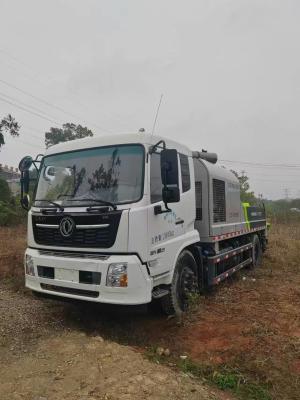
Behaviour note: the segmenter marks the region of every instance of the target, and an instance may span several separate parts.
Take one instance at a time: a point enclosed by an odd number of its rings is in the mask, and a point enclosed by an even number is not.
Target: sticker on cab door
[[[174,231],[170,231],[172,230],[166,232],[153,236],[151,240],[152,244],[153,245],[168,239],[169,238],[174,237]]]

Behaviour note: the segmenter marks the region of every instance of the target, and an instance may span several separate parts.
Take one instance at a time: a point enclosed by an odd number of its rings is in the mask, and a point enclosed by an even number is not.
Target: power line
[[[73,117],[77,119],[77,120],[81,120],[82,118],[58,106],[54,105],[46,100],[43,99],[24,90],[4,80],[0,79],[0,82],[11,88],[18,91],[23,94],[32,98],[44,104],[65,114]],[[93,125],[105,132],[112,133],[111,131],[107,130],[107,129],[93,123],[91,124]]]
[[[298,164],[286,164],[284,163],[280,164],[264,163],[250,162],[242,161],[238,161],[221,159],[219,161],[223,162],[227,162],[229,163],[253,166],[258,166],[276,168],[300,168],[300,165]]]
[[[48,121],[49,122],[53,123],[57,125],[61,125],[60,124],[53,120],[40,114],[33,111],[27,109],[15,103],[5,99],[0,96],[0,100],[15,107],[16,107],[21,110],[31,114]]]
[[[29,109],[31,109],[49,118],[52,118],[54,122],[59,125],[63,123],[63,120],[59,121],[61,122],[55,121],[54,121],[55,117],[46,113],[42,110],[36,107],[26,103],[18,99],[8,95],[6,93],[0,92],[0,96],[1,95],[7,98],[12,101],[19,103],[19,105],[23,106]]]
[[[45,147],[41,146],[38,145],[30,142],[24,141],[22,139],[18,139],[20,142],[31,147],[33,146],[34,147],[38,148],[40,150],[45,149]]]
[[[33,70],[33,67],[25,63],[19,58],[18,58],[11,54],[6,50],[0,49],[0,53],[1,52],[10,58],[16,63],[18,63],[24,66],[31,71]],[[21,76],[23,74],[27,79],[32,80],[46,87],[45,83],[35,77],[31,76],[26,73],[21,72]],[[107,129],[102,127],[94,122],[90,121],[90,124],[99,129],[105,132],[109,133],[113,133],[113,132]],[[80,105],[88,110],[90,107],[80,101],[76,100],[76,103]],[[72,93],[76,95],[76,94],[73,89],[69,89]],[[19,74],[20,72],[19,70],[14,67],[13,67]],[[49,75],[48,75],[51,80],[53,78]],[[73,101],[70,98],[69,101]],[[110,115],[114,116],[115,119],[115,115]],[[69,113],[68,111],[65,112]],[[88,120],[85,121],[89,122]],[[73,102],[74,104],[74,99]]]
[[[267,179],[253,178],[250,177],[249,180],[252,181],[260,181],[264,182],[281,183],[286,183],[295,184],[299,183],[299,187],[300,185],[300,180],[299,178],[294,180],[288,180],[284,179],[278,180]]]
[[[38,145],[35,143],[30,142],[22,140],[20,137],[15,137],[11,140],[16,140],[21,143],[31,147],[35,147],[39,149],[40,150],[45,149],[45,147]],[[7,144],[12,143],[12,141],[8,141]]]

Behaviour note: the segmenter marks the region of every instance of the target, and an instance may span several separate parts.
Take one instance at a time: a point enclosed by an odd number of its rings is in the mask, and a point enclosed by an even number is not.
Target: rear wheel
[[[180,315],[187,310],[190,300],[192,295],[198,293],[197,274],[197,265],[193,255],[190,251],[184,250],[180,255],[177,260],[175,268],[172,282],[169,293],[161,299],[162,303],[162,307],[164,311],[167,315]]]
[[[260,240],[258,236],[259,235],[254,235],[252,243],[253,244],[252,253],[252,265],[253,267],[257,267],[261,264],[262,258],[262,248]]]

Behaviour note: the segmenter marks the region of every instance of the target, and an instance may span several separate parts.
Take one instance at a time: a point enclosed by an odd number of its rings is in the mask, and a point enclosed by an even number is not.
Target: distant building
[[[20,174],[18,168],[10,167],[6,165],[0,164],[0,179],[4,179],[8,184],[14,196],[20,193]]]

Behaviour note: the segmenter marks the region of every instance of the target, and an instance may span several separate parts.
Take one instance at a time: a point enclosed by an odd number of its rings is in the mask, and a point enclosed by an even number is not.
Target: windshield
[[[52,206],[44,202],[40,202],[37,200],[47,200],[54,201],[62,205],[74,205],[91,204],[87,199],[110,202],[115,204],[136,202],[141,198],[143,191],[144,157],[144,148],[140,145],[119,145],[113,146],[68,152],[45,157],[42,162],[36,194],[35,205]]]

